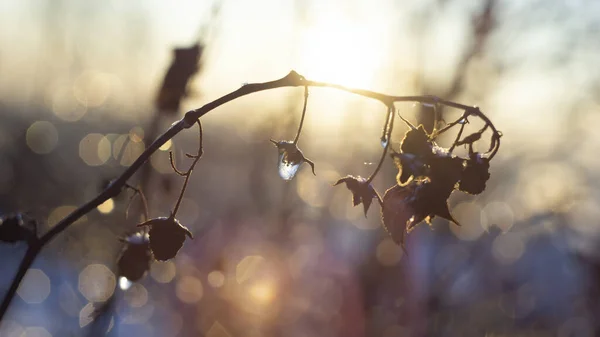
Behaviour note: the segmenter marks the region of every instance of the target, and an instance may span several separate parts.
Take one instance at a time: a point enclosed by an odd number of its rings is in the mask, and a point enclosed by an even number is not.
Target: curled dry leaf
[[[160,261],[165,261],[174,258],[183,245],[186,236],[193,239],[193,235],[185,226],[181,225],[179,221],[173,217],[161,217],[149,220],[137,226],[150,226],[149,237],[149,244],[152,252],[155,258]]]
[[[119,275],[124,277],[133,282],[140,280],[150,268],[150,264],[152,260],[152,254],[149,243],[150,242],[148,233],[144,230],[140,230],[122,239],[125,243],[125,246],[121,254],[118,259],[118,265]]]
[[[401,152],[405,154],[410,154],[414,155],[418,157],[427,157],[431,155],[432,151],[433,143],[425,130],[423,125],[420,125],[416,128],[408,130],[401,142]]]
[[[384,229],[388,232],[394,241],[404,247],[405,234],[423,221],[425,221],[430,224],[435,215],[453,222],[458,225],[458,223],[452,216],[448,208],[447,201],[448,195],[444,195],[438,186],[432,180],[426,179],[423,180],[413,180],[404,186],[396,185],[386,191],[383,198],[382,205],[382,220]]]
[[[415,211],[412,205],[412,198],[416,185],[411,184],[404,186],[396,185],[386,191],[383,197],[381,215],[384,228],[391,237],[393,241],[400,245],[404,248],[405,235],[406,235],[408,222],[412,219],[416,222],[415,215]]]
[[[289,181],[295,176],[301,164],[305,162],[311,166],[313,174],[315,174],[314,163],[305,157],[301,151],[293,141],[275,141],[271,139],[270,141],[277,147],[279,153],[278,164],[278,172],[282,179]]]
[[[35,220],[22,213],[15,214],[4,216],[0,218],[0,241],[10,243],[15,243],[21,241],[29,242],[37,238],[36,233],[37,224]]]
[[[395,152],[391,154],[391,155],[399,171],[396,180],[399,185],[404,185],[410,181],[411,177],[417,178],[428,174],[428,167],[423,160],[419,157],[413,154],[407,153],[399,153]]]
[[[379,195],[367,179],[359,176],[358,177],[350,176],[350,175],[345,177],[338,180],[334,185],[335,186],[345,182],[347,188],[352,192],[353,196],[353,205],[356,206],[363,203],[365,218],[368,210],[372,203],[372,199],[376,198],[381,205],[382,200]]]
[[[459,185],[459,189],[464,192],[475,195],[481,193],[485,189],[487,180],[490,178],[489,168],[490,166],[488,158],[484,158],[478,153],[473,153],[466,162],[466,165],[462,173]]]

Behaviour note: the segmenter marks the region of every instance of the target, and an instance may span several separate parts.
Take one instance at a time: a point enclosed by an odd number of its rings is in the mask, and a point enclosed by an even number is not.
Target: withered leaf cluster
[[[393,152],[392,156],[399,170],[397,177],[397,184],[385,192],[382,204],[382,216],[383,226],[397,244],[404,245],[405,234],[424,221],[430,224],[432,219],[437,216],[459,225],[449,211],[447,201],[453,191],[457,189],[470,194],[477,194],[482,192],[489,177],[489,160],[478,153],[472,153],[468,159],[461,158],[451,154],[448,150],[437,145],[426,132],[422,125],[417,128],[411,128],[405,135],[400,146],[400,152]]]
[[[148,228],[143,228],[122,239],[125,244],[124,248],[118,259],[119,275],[126,277],[129,281],[134,282],[140,280],[150,268],[151,262],[155,259],[161,261],[165,261],[174,258],[183,245],[186,237],[193,238],[192,233],[176,219],[173,217],[158,217],[139,224],[138,227],[150,227]]]

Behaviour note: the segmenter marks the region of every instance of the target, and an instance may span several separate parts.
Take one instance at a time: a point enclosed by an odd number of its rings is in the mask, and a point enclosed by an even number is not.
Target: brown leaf
[[[351,175],[345,177],[338,180],[334,185],[335,186],[342,183],[345,183],[347,188],[352,192],[353,196],[353,205],[356,206],[361,203],[363,204],[365,217],[372,203],[372,199],[375,198],[381,203],[381,199],[379,195],[370,183],[365,178],[358,176],[359,177],[349,176]]]
[[[384,228],[395,242],[404,248],[404,243],[409,223],[418,223],[422,221],[424,217],[418,217],[412,204],[414,196],[417,186],[417,182],[412,182],[406,186],[396,185],[386,191],[383,197],[382,204],[382,210],[381,215]]]

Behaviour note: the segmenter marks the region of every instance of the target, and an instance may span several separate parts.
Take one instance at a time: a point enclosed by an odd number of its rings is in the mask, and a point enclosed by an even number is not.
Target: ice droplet
[[[435,108],[436,106],[436,104],[433,104],[424,102],[422,103],[421,103],[423,107],[430,108]]]
[[[463,118],[465,117],[461,118],[458,122],[458,124],[465,125],[463,124],[467,124],[469,123],[467,119],[468,118]]]
[[[122,275],[119,279],[119,285],[120,289],[124,291],[129,289],[132,285],[133,283],[123,276]]]
[[[298,170],[301,164],[301,162],[295,163],[283,161],[283,155],[280,155],[280,157],[278,169],[279,174],[281,178],[287,181],[291,180],[294,177]]]
[[[381,138],[381,144],[383,148],[387,148],[385,147],[387,146],[389,142],[389,138],[386,136],[382,137]]]

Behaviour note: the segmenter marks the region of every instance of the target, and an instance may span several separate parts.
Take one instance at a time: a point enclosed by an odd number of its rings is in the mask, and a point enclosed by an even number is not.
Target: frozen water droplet
[[[437,106],[434,104],[424,102],[420,104],[422,104],[422,106],[429,108],[434,108]]]
[[[458,124],[464,125],[462,124],[468,124],[468,122],[467,118],[461,118],[458,122]]]
[[[285,162],[282,160],[280,160],[278,170],[279,174],[281,178],[287,181],[291,180],[294,177],[298,170],[300,166],[301,162],[299,163],[295,163]]]
[[[384,149],[387,145],[388,145],[389,141],[388,137],[385,136],[380,139],[381,140],[381,144]]]
[[[141,232],[137,232],[125,238],[126,243],[137,244],[143,244],[149,242],[149,236],[147,233]]]
[[[364,165],[373,165],[373,163],[371,162],[364,162]]]
[[[125,277],[121,276],[119,279],[119,285],[120,289],[124,291],[129,289],[132,285],[133,283],[130,281]]]

